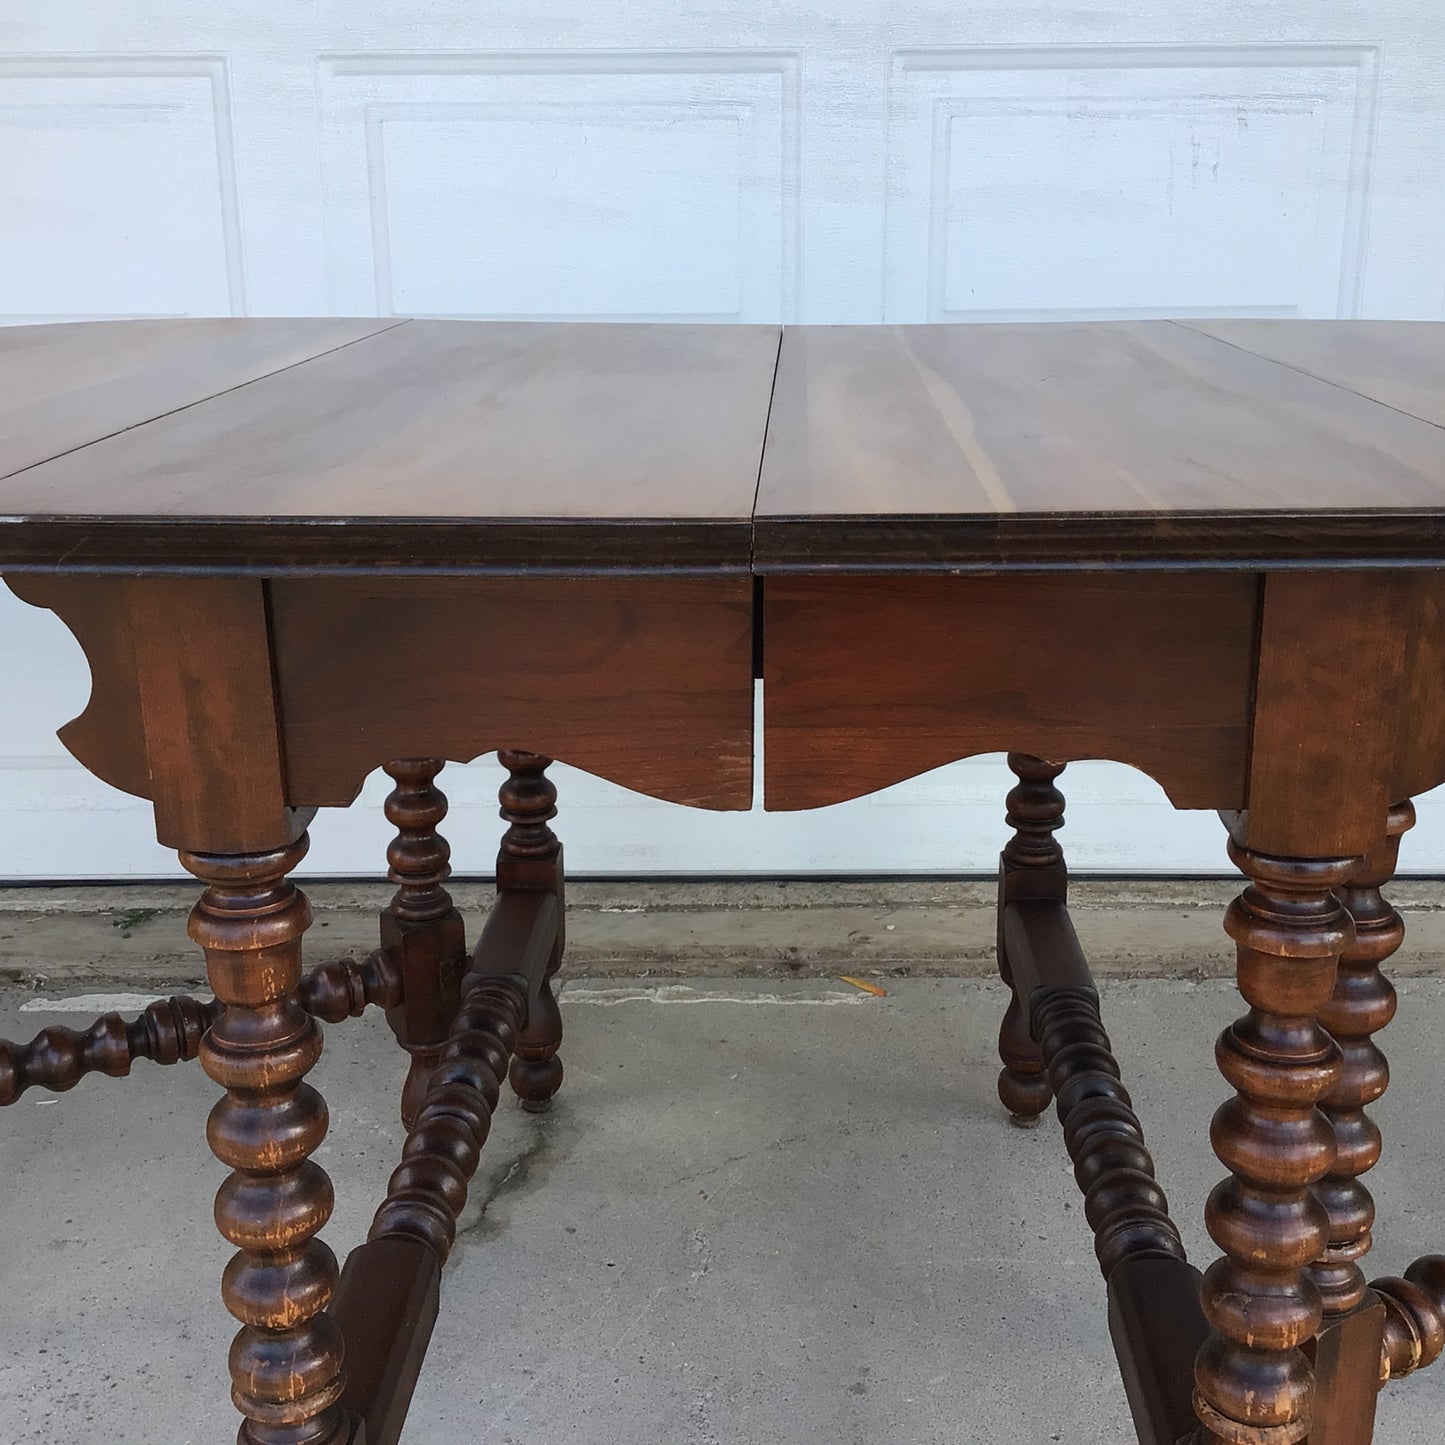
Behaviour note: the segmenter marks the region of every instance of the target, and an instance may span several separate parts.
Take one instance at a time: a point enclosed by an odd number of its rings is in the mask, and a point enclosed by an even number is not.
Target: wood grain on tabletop
[[[0,562],[175,565],[178,557],[200,566],[419,564],[541,566],[551,564],[748,566],[750,523],[779,339],[778,327],[412,321],[28,469],[0,484],[0,512],[30,520],[27,534],[0,539]],[[76,517],[102,520],[79,528]]]
[[[283,369],[398,324],[386,319],[224,319],[112,321],[0,328],[0,478]],[[18,485],[3,488],[4,507],[24,511],[25,489]],[[98,513],[113,509],[111,497],[76,498],[75,511],[90,503]]]
[[[1397,519],[1401,510],[1445,511],[1445,431],[1427,421],[1190,327],[1162,322],[790,328],[785,332],[757,507],[759,565],[852,562],[916,559],[941,561],[964,533],[954,524],[977,519],[979,538],[1008,539],[1022,562],[1033,544],[1041,561],[1057,535],[1086,551],[1092,536],[1100,562],[1134,554],[1166,556],[1192,544],[1191,517],[1207,515],[1205,549],[1304,545],[1288,533],[1260,532],[1261,514],[1347,518],[1346,552],[1364,535],[1387,547],[1415,545]],[[1379,336],[1360,363],[1363,376],[1414,365],[1422,377],[1445,370],[1445,326],[1428,327],[1394,344],[1395,323],[1379,323],[1377,332],[1352,322],[1350,334]],[[1349,350],[1344,340],[1328,349],[1343,376]],[[1278,324],[1279,335],[1296,335],[1293,322]]]
[[[1439,322],[1320,321],[1288,320],[1199,320],[1180,324],[1439,426],[1445,426],[1445,330]]]
[[[184,409],[10,479],[3,495],[11,511],[288,517],[415,516],[470,518],[749,518],[778,341],[777,328],[412,321],[283,373]]]

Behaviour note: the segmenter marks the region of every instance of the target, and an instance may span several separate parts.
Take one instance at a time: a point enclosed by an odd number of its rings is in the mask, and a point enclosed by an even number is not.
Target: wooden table
[[[220,1231],[237,1246],[223,1294],[242,1327],[231,1352],[234,1397],[249,1445],[381,1445],[398,1437],[437,1309],[437,1283],[505,1075],[528,1108],[545,1108],[561,1082],[561,1020],[549,982],[563,955],[562,860],[546,766],[556,756],[650,795],[710,809],[749,806],[753,677],[762,668],[769,808],[821,807],[983,751],[1013,750],[999,900],[999,965],[1012,993],[1000,1035],[1002,1100],[1019,1123],[1056,1101],[1108,1288],[1111,1326],[1140,1440],[1147,1445],[1366,1445],[1379,1383],[1435,1360],[1445,1345],[1445,1259],[1426,1255],[1401,1279],[1364,1279],[1375,1209],[1362,1179],[1381,1152],[1367,1112],[1389,1077],[1373,1038],[1395,1007],[1380,966],[1401,943],[1402,923],[1382,896],[1416,794],[1445,779],[1445,327],[1396,323],[1221,322],[901,328],[744,328],[320,320],[119,323],[0,330],[0,567],[19,596],[56,612],[81,642],[94,675],[90,705],[60,736],[87,769],[154,804],[158,836],[206,886],[190,920],[216,994],[0,1047],[0,1097],[195,1056],[224,1091],[209,1120],[210,1145],[232,1172],[216,1200]],[[1202,1278],[1187,1262],[1101,1021],[1097,996],[1067,915],[1059,773],[1085,756],[1128,762],[1155,778],[1178,807],[1220,809],[1248,885],[1227,916],[1248,1010],[1216,1048],[1233,1097],[1216,1115],[1212,1144],[1229,1173],[1206,1210],[1222,1258]],[[330,1182],[313,1159],[328,1117],[306,1074],[322,1048],[319,1026],[382,1005],[411,1061],[402,1100],[409,1138],[370,1235],[341,1271],[318,1235],[331,1210]],[[348,804],[377,765],[390,773],[392,900],[373,956],[301,969],[308,905],[290,880],[316,808]],[[497,900],[473,949],[448,893],[441,766],[495,749],[504,768]]]

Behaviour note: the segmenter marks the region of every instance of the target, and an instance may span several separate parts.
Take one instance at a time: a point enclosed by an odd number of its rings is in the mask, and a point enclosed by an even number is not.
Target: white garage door
[[[345,6],[299,6],[275,0],[94,0],[66,7],[0,0],[0,321],[11,323],[135,315],[360,314],[841,322],[1218,315],[1442,318],[1445,313],[1445,41],[1436,0],[1361,0],[1185,6],[1139,0],[1131,17],[1112,0],[987,5],[929,0],[826,0],[818,5],[646,0],[530,7],[515,0],[353,0]],[[986,869],[997,849],[1006,773],[988,759],[958,765],[824,814],[702,817],[563,771],[568,861],[581,872],[811,872]],[[6,597],[1,608],[9,689],[0,724],[0,877],[124,876],[174,872],[141,805],[97,785],[66,759],[51,733],[82,706],[88,683],[78,650],[55,621]],[[1221,835],[1213,818],[1173,814],[1147,778],[1104,763],[1073,768],[1070,854],[1080,868],[1219,871]],[[449,770],[459,867],[486,868],[494,847],[493,766]],[[321,873],[373,871],[388,832],[372,808],[320,820],[310,866]],[[1427,807],[1406,866],[1445,870],[1445,811]]]

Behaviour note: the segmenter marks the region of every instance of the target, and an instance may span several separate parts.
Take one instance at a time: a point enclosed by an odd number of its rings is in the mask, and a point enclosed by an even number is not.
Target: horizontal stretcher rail
[[[361,1430],[350,1445],[396,1445],[437,1316],[440,1271],[454,1242],[457,1218],[464,1207],[508,1069],[557,938],[562,916],[554,893],[517,890],[500,893],[491,910],[462,989],[462,1003],[451,1029],[367,1240],[349,1255],[329,1311],[342,1326],[348,1383],[341,1404]]]
[[[225,1007],[216,1000],[177,996],[154,1001],[131,1021],[114,1012],[102,1015],[83,1032],[63,1026],[47,1026],[25,1045],[0,1039],[0,1107],[14,1103],[28,1088],[37,1087],[65,1093],[92,1072],[124,1078],[137,1058],[165,1065],[196,1059],[203,1036]],[[371,1004],[389,1008],[401,1000],[401,979],[392,959],[382,950],[359,962],[352,959],[329,961],[307,972],[298,989],[300,1000],[308,1012],[328,1023],[359,1015]]]
[[[1192,1402],[1194,1357],[1209,1333],[1199,1300],[1200,1274],[1189,1265],[1128,1093],[1101,1019],[1099,998],[1065,903],[1060,899],[1026,899],[1003,906],[1001,925],[1016,988],[1026,1007],[1030,1033],[1039,1046],[1095,1241],[1096,1255],[1108,1288],[1110,1329],[1141,1445],[1174,1445],[1198,1428]]]

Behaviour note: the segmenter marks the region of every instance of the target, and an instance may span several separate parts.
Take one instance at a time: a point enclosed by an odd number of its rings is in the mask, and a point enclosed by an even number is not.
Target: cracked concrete
[[[560,1151],[567,1131],[566,1115],[560,1110],[536,1118],[535,1125],[523,1135],[517,1152],[510,1156],[491,1157],[491,1148],[484,1151],[478,1173],[469,1191],[467,1203],[457,1221],[457,1239],[468,1235],[482,1242],[500,1234],[506,1227],[516,1200],[523,1199],[540,1188],[548,1176],[552,1156]]]
[[[963,880],[856,880],[852,881],[614,882],[568,883],[568,972],[593,978],[807,978],[849,973],[883,977],[989,977],[994,973],[993,883]],[[199,986],[202,961],[185,934],[185,917],[199,891],[193,883],[0,889],[0,980],[36,990],[153,987],[170,992]],[[1075,924],[1099,976],[1220,977],[1232,973],[1234,953],[1221,927],[1224,910],[1241,886],[1234,878],[1186,882],[1080,879],[1071,888]],[[384,885],[306,882],[316,920],[307,942],[314,958],[364,954],[376,945],[376,916],[392,891]],[[1390,891],[1410,926],[1410,941],[1394,965],[1399,975],[1445,973],[1445,883],[1402,879]],[[452,888],[474,934],[494,891],[489,883],[460,880]]]
[[[881,999],[820,979],[732,979],[675,986],[582,978],[562,990],[567,1080],[551,1115],[500,1108],[443,1287],[442,1313],[405,1436],[407,1445],[1008,1445],[1117,1445],[1132,1438],[1105,1325],[1104,1294],[1055,1120],[1027,1133],[1007,1126],[992,1095],[999,985],[969,978],[890,979]],[[61,1099],[30,1092],[0,1122],[0,1439],[11,1445],[104,1437],[112,1445],[196,1445],[235,1438],[223,1360],[234,1325],[217,1300],[225,1248],[210,1219],[210,1198],[223,1173],[204,1147],[204,1118],[216,1091],[195,1066],[139,1066],[127,1081],[90,1078]],[[1231,985],[1219,980],[1104,978],[1104,1013],[1193,1259],[1213,1257],[1200,1215],[1219,1168],[1205,1147],[1209,1114],[1226,1092],[1212,1065],[1212,1036],[1240,1007]],[[1445,980],[1404,978],[1399,1018],[1385,1036],[1395,1081],[1376,1111],[1388,1144],[1372,1181],[1380,1206],[1372,1273],[1399,1273],[1416,1254],[1445,1247],[1445,1154],[1440,1145],[1438,1042],[1445,1030]],[[381,1018],[369,1016],[327,1029],[327,1052],[313,1076],[331,1102],[332,1130],[319,1156],[336,1183],[338,1207],[325,1235],[340,1254],[361,1240],[403,1142],[394,1109],[406,1063]],[[1445,1363],[1385,1392],[1379,1445],[1438,1441],[1445,1404]],[[48,1022],[83,1024],[81,1016],[18,1010],[26,991],[0,992],[0,1034],[27,1037]]]

